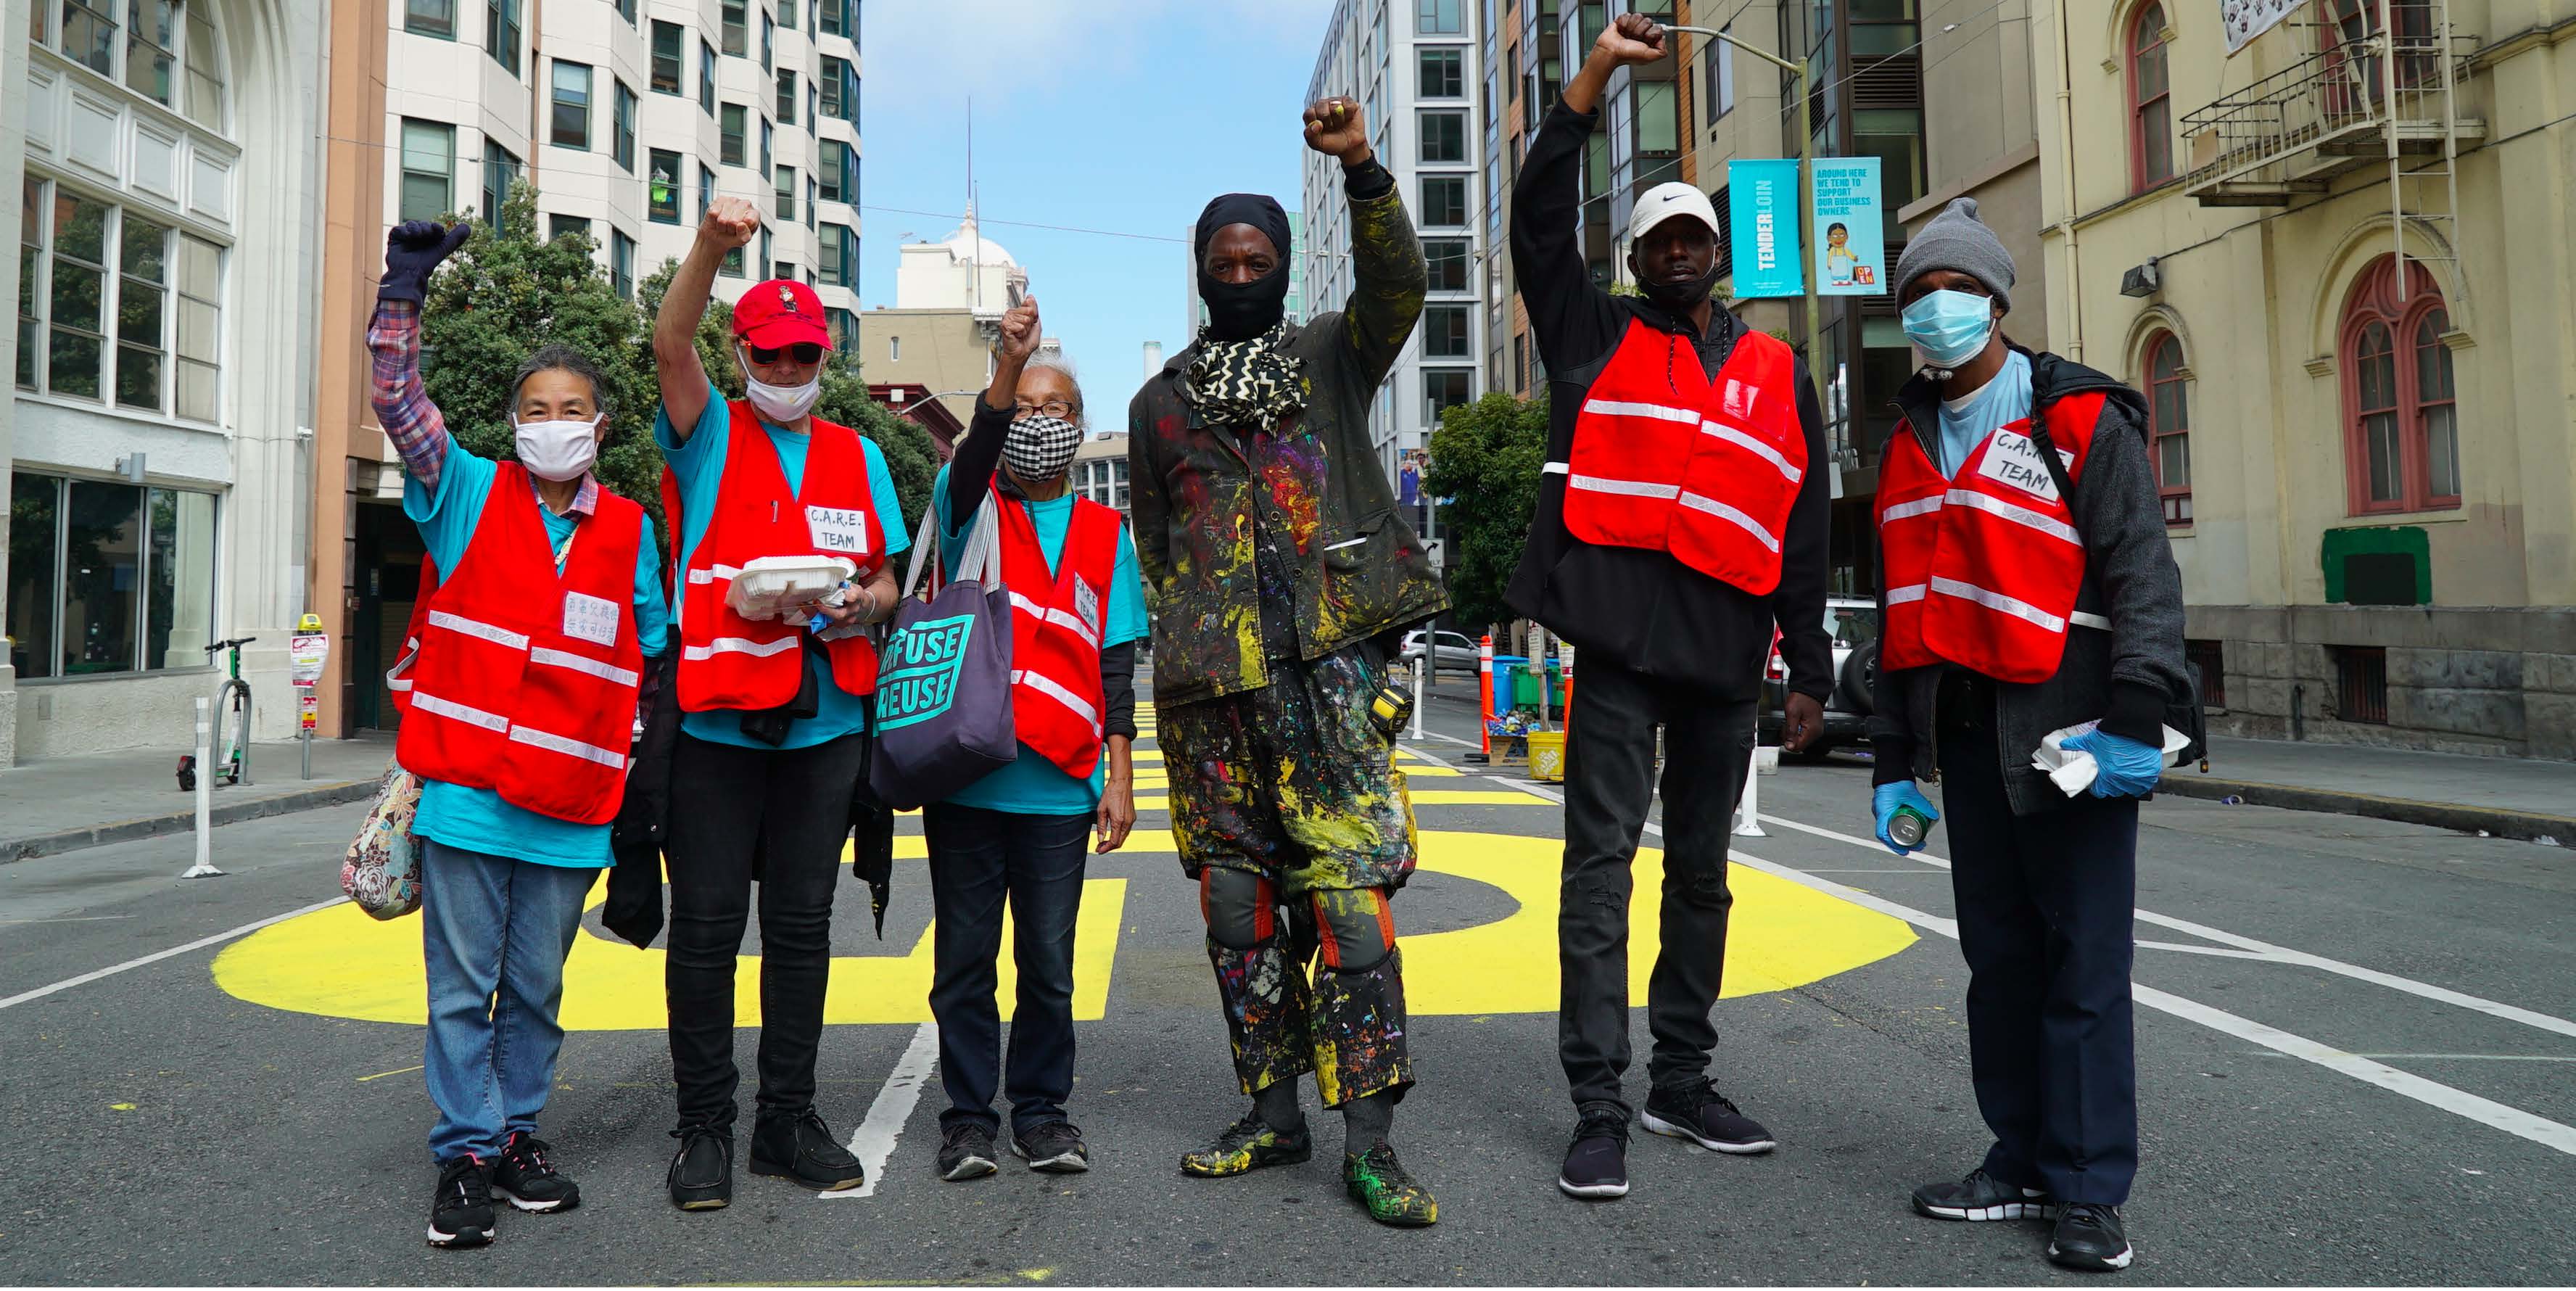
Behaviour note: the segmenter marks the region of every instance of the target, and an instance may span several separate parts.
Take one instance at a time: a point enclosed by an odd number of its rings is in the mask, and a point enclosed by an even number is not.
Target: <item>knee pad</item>
[[[1380,888],[1317,891],[1311,894],[1323,966],[1340,971],[1362,971],[1374,967],[1394,949],[1395,933],[1386,891]]]
[[[1208,865],[1201,873],[1202,911],[1210,939],[1218,945],[1236,951],[1249,950],[1274,936],[1277,930],[1276,897],[1272,883],[1260,874]]]

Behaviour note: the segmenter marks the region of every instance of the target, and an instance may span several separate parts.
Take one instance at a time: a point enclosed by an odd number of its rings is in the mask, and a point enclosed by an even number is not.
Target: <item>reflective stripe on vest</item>
[[[1083,497],[1074,499],[1054,568],[1050,568],[1027,507],[1013,498],[998,499],[1003,580],[1012,602],[1013,717],[1018,739],[1068,776],[1087,780],[1096,767],[1103,737],[1105,690],[1101,676],[1101,648],[1124,523],[1116,511]]]
[[[1096,650],[1099,646],[1099,634],[1091,625],[1067,610],[1042,604],[1017,591],[1013,591],[1009,596],[1016,611],[1032,615],[1066,629],[1080,636]]]
[[[1094,707],[1059,683],[1043,674],[1032,670],[1020,669],[1012,673],[1013,684],[1031,688],[1057,701],[1072,711],[1097,731],[1102,725],[1100,714]]]

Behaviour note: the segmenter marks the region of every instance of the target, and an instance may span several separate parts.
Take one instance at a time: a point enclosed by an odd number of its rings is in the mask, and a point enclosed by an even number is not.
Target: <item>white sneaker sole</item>
[[[1031,1170],[1052,1173],[1084,1173],[1089,1171],[1090,1166],[1086,1156],[1069,1151],[1042,1159],[1032,1158],[1016,1141],[1012,1146],[1013,1154],[1023,1159]]]
[[[548,1213],[565,1208],[566,1203],[563,1198],[549,1201],[531,1201],[523,1198],[506,1188],[496,1185],[492,1189],[494,1196],[504,1199],[515,1209],[529,1213]]]
[[[460,1249],[475,1248],[492,1244],[496,1235],[489,1230],[480,1234],[450,1234],[431,1226],[426,1231],[426,1240],[430,1245],[443,1248]]]
[[[1668,1121],[1651,1112],[1641,1112],[1641,1125],[1649,1132],[1694,1143],[1710,1151],[1736,1155],[1754,1155],[1770,1152],[1778,1146],[1775,1139],[1767,1139],[1743,1143],[1731,1143],[1710,1139],[1681,1124]]]
[[[941,1176],[943,1181],[953,1182],[964,1181],[991,1175],[997,1172],[997,1164],[991,1159],[979,1155],[966,1158]]]
[[[2126,1270],[2134,1260],[2134,1248],[2124,1246],[2123,1250],[2114,1257],[2097,1263],[2089,1261],[2078,1264],[2069,1264],[2060,1259],[2060,1251],[2053,1239],[2047,1250],[2048,1257],[2062,1266],[2081,1270],[2112,1271]]]
[[[1983,1207],[1954,1207],[1918,1205],[1918,1211],[1938,1219],[1967,1222],[1981,1222],[2015,1220],[2055,1220],[2058,1216],[2058,1209],[2053,1203],[2035,1202],[2006,1203]]]
[[[1560,1175],[1557,1185],[1566,1195],[1580,1199],[1606,1199],[1623,1197],[1629,1193],[1629,1185],[1625,1181],[1584,1185],[1575,1185]]]

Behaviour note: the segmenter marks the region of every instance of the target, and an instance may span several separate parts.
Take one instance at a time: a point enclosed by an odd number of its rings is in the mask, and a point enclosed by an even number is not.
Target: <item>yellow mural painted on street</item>
[[[1553,1013],[1560,993],[1555,940],[1562,842],[1544,837],[1424,830],[1421,869],[1492,885],[1516,901],[1512,914],[1475,926],[1427,934],[1404,930],[1416,903],[1399,898],[1397,910],[1411,1011],[1419,1015]],[[418,919],[379,922],[344,903],[263,929],[222,952],[212,967],[218,986],[247,1002],[288,1011],[412,1025],[425,1022],[425,986]],[[1791,989],[1892,956],[1917,940],[1903,922],[1761,871],[1735,866],[1723,994],[1730,997]],[[568,1030],[656,1030],[665,1026],[662,950],[640,950],[583,930],[567,960],[561,1021]],[[835,1024],[927,1022],[934,930],[926,930],[904,955],[836,956],[827,992],[825,1021]],[[1077,928],[1074,1011],[1079,1020],[1099,1020],[1106,1014],[1129,880],[1088,879]],[[1658,944],[1662,853],[1639,849],[1630,908],[1630,998],[1641,1005]],[[744,955],[737,970],[737,1020],[744,1027],[759,1024],[758,959]],[[1004,1017],[1012,1012],[1015,980],[1006,920],[997,996]],[[1149,855],[1175,852],[1168,830],[1137,830],[1125,851]],[[927,848],[918,835],[897,838],[898,858],[923,859]],[[864,918],[864,908],[851,905],[841,916]]]

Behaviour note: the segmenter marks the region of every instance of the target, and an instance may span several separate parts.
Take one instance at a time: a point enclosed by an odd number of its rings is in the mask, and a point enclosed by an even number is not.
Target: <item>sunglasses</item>
[[[779,361],[784,356],[800,364],[819,363],[824,349],[819,343],[806,342],[780,347],[762,347],[754,345],[746,345],[746,353],[752,362],[758,364],[769,364]]]

